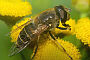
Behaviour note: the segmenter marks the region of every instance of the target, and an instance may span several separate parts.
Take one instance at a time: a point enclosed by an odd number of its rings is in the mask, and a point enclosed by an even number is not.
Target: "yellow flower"
[[[19,34],[20,32],[24,27],[25,26],[30,23],[30,18],[25,18],[25,20],[18,23],[12,27],[11,31],[11,35],[10,35],[12,39],[11,42],[16,42]],[[29,22],[26,24],[24,23]]]
[[[69,24],[71,27],[70,26],[71,30],[61,30],[56,28],[55,30],[55,34],[61,33],[68,34],[74,34],[75,30],[75,20],[70,19],[70,20],[67,21],[66,24]],[[61,27],[65,28],[64,25],[63,27],[61,21],[59,27]]]
[[[80,19],[79,19],[76,25],[75,29],[76,37],[82,41],[86,46],[87,43],[90,48],[90,19],[88,18],[82,18]]]
[[[1,1],[8,2],[22,2],[24,0],[0,0],[1,3]]]
[[[58,43],[54,41],[47,39],[49,40],[46,40],[42,43],[41,44],[39,43],[38,49],[36,54],[34,58],[34,60],[72,60],[70,58],[65,52],[62,48],[62,47],[57,44]],[[57,39],[60,44],[64,47],[67,53],[71,56],[73,60],[80,60],[80,58],[81,56],[79,51],[73,44],[63,40]]]
[[[22,2],[24,1],[20,2],[21,1],[17,2],[12,2],[4,1],[0,1],[0,15],[3,16],[9,16],[22,17],[28,15],[32,13],[31,11],[32,9],[31,5],[27,2]]]

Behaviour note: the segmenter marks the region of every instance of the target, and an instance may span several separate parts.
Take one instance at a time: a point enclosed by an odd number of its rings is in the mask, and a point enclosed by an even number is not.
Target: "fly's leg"
[[[36,45],[35,52],[34,51],[32,58],[31,56],[31,60],[33,60],[33,59],[35,56],[37,52],[38,46],[39,45]]]
[[[67,30],[67,28],[57,27],[58,29],[63,30]]]
[[[62,24],[63,26],[68,27],[72,27],[68,24],[64,24],[66,23]]]
[[[71,28],[69,27],[65,28],[61,27],[55,27],[61,30],[71,30]]]
[[[69,24],[62,23],[63,26],[67,28],[59,27],[58,28],[59,24],[58,24],[56,28],[60,29],[61,30],[71,30],[70,26],[71,27]]]
[[[52,34],[50,30],[49,33],[52,39],[57,42],[59,46],[61,46],[64,51],[69,57],[71,60],[73,60],[71,56],[67,53],[63,46],[58,42]],[[55,44],[56,44],[56,43],[55,42]]]
[[[31,56],[31,60],[33,60],[37,52],[38,47],[39,37],[41,36],[38,36],[38,39],[36,43],[36,47],[32,57]]]

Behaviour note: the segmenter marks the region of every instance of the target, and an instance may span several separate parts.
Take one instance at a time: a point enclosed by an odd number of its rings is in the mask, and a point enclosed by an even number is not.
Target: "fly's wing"
[[[14,33],[15,32],[19,29],[20,29],[24,26],[28,25],[32,20],[31,18],[29,19],[28,20],[28,21],[20,26],[16,26],[18,27],[9,33]]]
[[[6,36],[10,35],[10,34],[15,32],[20,29],[24,26],[28,25],[32,20],[31,17],[28,21],[20,26],[17,25],[17,28],[10,32],[6,34]]]
[[[14,43],[10,50],[10,52],[9,56],[12,56],[18,53],[28,46],[30,43],[30,41],[26,41],[28,42],[23,45],[24,46],[17,47],[18,45]],[[9,33],[14,33],[15,32],[19,29],[20,29],[24,26],[28,25],[31,21],[31,17],[28,21],[20,26],[19,26],[14,30],[11,32]]]
[[[15,55],[21,51],[25,48],[31,43],[29,42],[27,42],[24,46],[20,47],[16,47],[18,46],[14,43],[11,48],[10,50],[10,54],[7,56],[11,56]]]
[[[31,42],[30,40],[27,39],[31,39],[27,37],[27,34],[26,34],[27,32],[24,31],[24,27],[21,32],[21,30],[17,40],[17,44],[14,44],[11,48],[10,50],[10,53],[9,56],[12,56],[20,52],[20,51],[22,51],[23,49],[26,48]],[[31,20],[28,21],[25,23],[17,28],[18,28],[11,32],[11,33],[13,32],[14,33],[17,32],[18,29],[20,29],[24,26],[26,27],[26,25],[28,26],[28,24],[30,24],[30,22]],[[21,35],[23,36],[21,37]],[[24,38],[22,38],[24,36]],[[24,41],[21,40],[24,40]],[[25,34],[23,35],[23,34]],[[26,35],[24,36],[24,35]],[[24,40],[24,39],[26,39]],[[31,26],[31,25],[30,25]],[[26,37],[25,36],[26,36]],[[26,40],[26,41],[25,40]],[[24,42],[25,41],[25,42]]]

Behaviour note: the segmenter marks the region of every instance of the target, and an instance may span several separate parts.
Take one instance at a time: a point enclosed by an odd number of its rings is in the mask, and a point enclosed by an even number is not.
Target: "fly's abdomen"
[[[34,35],[36,34],[33,34],[33,31],[36,29],[35,26],[36,28],[35,24],[31,23],[29,25],[25,26],[21,32],[20,33],[18,37],[17,43],[17,47],[20,48],[24,47],[27,43],[30,43],[33,39],[34,38],[38,37]]]

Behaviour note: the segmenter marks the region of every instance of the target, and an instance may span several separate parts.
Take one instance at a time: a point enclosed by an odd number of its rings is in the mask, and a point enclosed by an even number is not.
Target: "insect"
[[[30,21],[29,21],[26,23],[24,24],[26,25],[22,30],[19,35],[17,40],[17,44],[14,44],[13,48],[10,50],[12,50],[10,56],[14,55],[18,53],[28,46],[29,44],[30,46],[31,42],[36,41],[37,43],[36,44],[36,48],[34,54],[32,58],[34,57],[37,51],[38,46],[38,42],[39,40],[38,39],[41,34],[46,31],[49,32],[50,36],[54,39],[53,40],[57,41],[56,40],[52,34],[51,31],[52,30],[55,28],[57,28],[63,30],[70,30],[70,26],[64,23],[66,22],[66,21],[70,19],[70,14],[69,13],[70,9],[63,7],[65,6],[59,5],[61,6],[56,6],[53,8],[48,9],[40,13],[39,15],[32,19],[32,21],[33,22]],[[60,22],[61,20],[62,25],[66,27],[67,28],[58,27]],[[67,54],[66,50],[58,43],[63,49],[65,52],[70,58],[72,60],[72,58],[73,57],[69,56],[69,54]],[[28,22],[31,22],[32,23],[30,23]],[[20,27],[22,27],[21,25]]]

